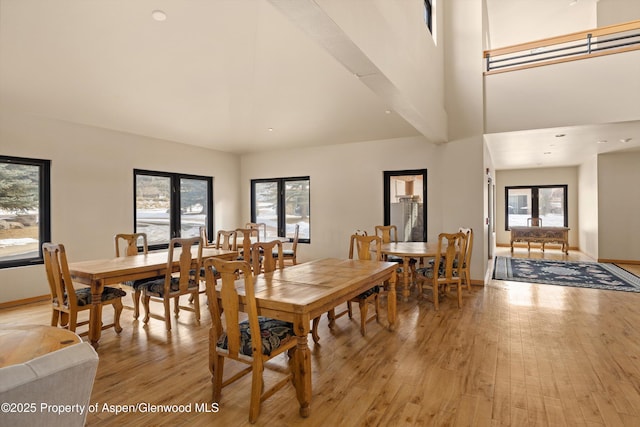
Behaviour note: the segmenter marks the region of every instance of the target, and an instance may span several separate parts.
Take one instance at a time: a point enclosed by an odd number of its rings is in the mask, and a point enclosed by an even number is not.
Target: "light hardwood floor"
[[[457,308],[455,297],[445,298],[438,313],[428,300],[417,301],[414,293],[408,302],[398,301],[398,328],[394,333],[374,323],[367,326],[367,338],[360,336],[357,313],[353,320],[339,318],[333,332],[328,329],[325,315],[320,324],[321,343],[312,347],[313,395],[310,418],[300,419],[293,386],[288,385],[264,403],[256,426],[358,426],[362,425],[475,426],[640,426],[640,294],[510,282],[492,281],[483,287],[474,286],[471,293],[465,291],[462,310]],[[162,322],[152,318],[148,327],[132,319],[132,311],[124,310],[121,322],[124,329],[119,336],[112,329],[103,332],[99,350],[100,362],[91,400],[101,410],[88,416],[87,426],[213,425],[236,426],[248,425],[250,376],[224,389],[218,413],[195,412],[195,405],[210,401],[211,386],[207,363],[207,343],[210,320],[205,309],[201,325],[194,324],[192,313],[182,312],[169,337]],[[50,310],[45,303],[0,310],[0,323],[48,323]],[[106,405],[191,405],[191,413],[151,413],[115,414],[101,409]],[[533,248],[530,256],[554,259],[586,259],[574,250],[568,256],[550,248],[544,254]],[[516,248],[514,256],[527,256],[526,249]],[[510,256],[508,248],[498,248],[498,255]],[[285,367],[286,359],[284,355],[276,362]],[[105,316],[111,316],[111,310],[104,309]]]

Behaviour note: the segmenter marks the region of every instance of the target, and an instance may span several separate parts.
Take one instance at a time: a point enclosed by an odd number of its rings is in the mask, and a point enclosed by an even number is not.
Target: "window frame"
[[[432,5],[433,0],[424,0],[424,15],[425,23],[430,33],[433,34],[433,28],[432,30],[433,22],[433,3]]]
[[[531,185],[509,186],[505,186],[505,197],[504,201],[505,217],[505,231],[509,231],[509,190],[516,189],[520,190],[525,189],[529,189],[531,192],[531,218],[539,217],[539,190],[545,188],[563,188],[563,210],[564,216],[563,221],[564,227],[568,227],[568,220],[569,216],[568,211],[568,184],[556,184],[554,185]]]
[[[251,179],[250,183],[251,201],[251,215],[250,213],[251,222],[256,222],[257,217],[256,212],[257,205],[256,200],[256,184],[261,183],[277,183],[278,202],[277,219],[277,236],[286,236],[286,217],[285,184],[290,181],[303,181],[305,180],[309,182],[309,238],[299,238],[297,243],[310,243],[311,231],[311,193],[310,176],[299,176],[297,177],[269,178]]]
[[[26,158],[0,155],[0,162],[5,163],[18,164],[28,166],[39,166],[38,193],[39,201],[38,218],[39,226],[38,235],[39,243],[37,257],[22,258],[5,261],[0,261],[0,269],[26,266],[44,264],[44,260],[42,250],[42,244],[51,241],[51,160]]]
[[[146,170],[142,169],[134,169],[133,178],[133,226],[134,232],[137,232],[137,208],[136,204],[137,194],[137,177],[140,175],[160,177],[170,179],[170,191],[171,197],[170,201],[169,218],[170,238],[181,237],[181,199],[180,184],[182,179],[201,180],[207,182],[207,206],[206,213],[207,217],[206,221],[207,235],[211,236],[214,228],[213,213],[213,177],[187,174]],[[170,242],[159,244],[149,244],[148,250],[168,249]]]

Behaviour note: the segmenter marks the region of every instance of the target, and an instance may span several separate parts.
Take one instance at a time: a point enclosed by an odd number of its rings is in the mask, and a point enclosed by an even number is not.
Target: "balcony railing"
[[[484,51],[484,56],[486,63],[486,75],[578,60],[636,50],[640,50],[640,20],[629,22],[570,34],[502,48]]]

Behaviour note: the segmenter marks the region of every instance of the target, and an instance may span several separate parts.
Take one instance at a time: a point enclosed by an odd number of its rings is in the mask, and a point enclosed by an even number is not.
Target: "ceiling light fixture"
[[[604,144],[608,142],[607,140],[599,140],[598,139],[597,144]]]
[[[555,137],[557,138],[561,138],[566,136],[566,134],[556,134]]]
[[[274,129],[272,128],[268,128],[269,133],[270,132],[273,132]]]
[[[391,110],[387,109],[386,111],[385,109],[385,114],[390,114],[393,112]]]
[[[622,143],[627,143],[631,141],[633,139],[631,138],[625,138],[618,140]]]
[[[546,152],[545,152],[542,154],[549,155],[553,153],[549,151],[548,151]]]
[[[160,22],[165,21],[167,18],[167,16],[165,12],[161,10],[155,10],[151,12],[151,15],[154,20]]]

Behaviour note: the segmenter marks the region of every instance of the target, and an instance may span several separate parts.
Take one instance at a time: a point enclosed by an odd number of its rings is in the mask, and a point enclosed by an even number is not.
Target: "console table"
[[[568,227],[552,227],[542,226],[538,227],[515,226],[510,227],[511,237],[511,252],[513,252],[513,246],[514,242],[527,242],[530,250],[530,242],[541,243],[543,252],[545,243],[558,243],[562,244],[562,251],[568,254],[569,245],[568,242]]]

